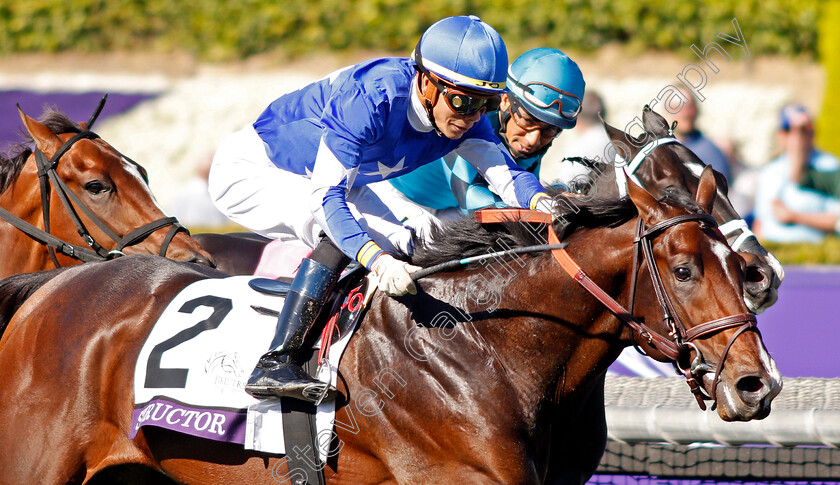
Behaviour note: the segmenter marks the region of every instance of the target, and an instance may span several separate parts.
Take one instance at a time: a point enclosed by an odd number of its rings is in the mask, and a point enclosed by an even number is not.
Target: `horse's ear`
[[[628,195],[638,210],[639,214],[648,227],[664,219],[665,215],[664,211],[660,203],[645,189],[637,184],[628,176],[627,183]]]
[[[713,168],[708,164],[704,169],[699,180],[698,187],[695,199],[697,203],[706,213],[711,214],[716,196],[717,192],[717,184]]]
[[[35,142],[37,147],[45,153],[53,154],[61,145],[61,141],[58,136],[54,134],[51,130],[41,123],[25,114],[18,104],[17,108],[23,123],[27,131]]]
[[[669,132],[667,120],[662,116],[654,111],[646,104],[643,109],[643,121],[645,129],[659,138],[668,136]]]
[[[613,150],[620,156],[626,160],[630,160],[633,155],[632,150],[634,147],[628,141],[631,137],[623,131],[609,125],[602,117],[601,122],[612,144]]]

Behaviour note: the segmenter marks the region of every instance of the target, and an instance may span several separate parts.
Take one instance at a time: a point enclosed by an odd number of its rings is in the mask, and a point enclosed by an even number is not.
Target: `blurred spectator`
[[[571,157],[581,157],[604,160],[605,149],[610,142],[600,118],[606,119],[607,113],[606,108],[600,95],[593,90],[587,90],[584,96],[581,112],[578,117],[577,125],[574,131],[569,133],[572,142],[565,144],[565,155]]]
[[[209,156],[205,161],[198,165],[195,173],[180,189],[178,193],[169,204],[166,213],[176,217],[180,223],[189,229],[197,227],[203,230],[209,230],[231,224],[233,223],[215,207],[208,192],[208,185],[207,180],[212,160]]]
[[[805,166],[820,172],[840,171],[840,160],[828,153],[816,149],[813,144],[814,132],[812,118],[802,105],[786,105],[781,112],[777,139],[781,154],[761,170],[755,204],[755,224],[754,231],[760,238],[775,242],[820,242],[826,233],[834,231],[840,211],[840,202],[836,198],[802,187],[791,180],[803,172]]]
[[[714,143],[703,135],[695,125],[699,112],[693,94],[685,88],[680,89],[687,101],[680,111],[671,117],[673,121],[678,121],[674,132],[678,140],[688,148],[702,161],[724,175],[728,181],[731,180],[729,167],[726,156],[722,152]]]
[[[735,210],[751,225],[753,217],[754,204],[760,171],[759,169],[747,166],[741,162],[741,157],[737,146],[732,139],[727,138],[718,141],[718,145],[725,156],[726,156],[730,172],[728,197]]]

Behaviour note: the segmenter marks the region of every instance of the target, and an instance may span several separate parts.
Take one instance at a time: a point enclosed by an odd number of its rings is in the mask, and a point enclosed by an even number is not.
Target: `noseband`
[[[95,215],[67,185],[58,175],[56,171],[60,158],[77,142],[83,139],[95,139],[100,137],[91,131],[85,130],[73,136],[60,147],[49,160],[39,148],[34,149],[40,184],[44,231],[1,208],[0,217],[42,244],[47,245],[50,256],[56,268],[60,267],[55,251],[83,262],[104,260],[123,255],[122,250],[127,247],[138,244],[155,231],[167,226],[171,226],[161,246],[159,256],[165,256],[168,246],[178,232],[190,233],[187,229],[178,223],[176,217],[165,217],[146,224],[121,237],[116,234]],[[77,229],[78,233],[91,249],[65,242],[50,233],[50,203],[51,181],[64,207]],[[116,249],[109,251],[103,248],[89,232],[76,211],[74,205],[79,208],[109,237],[116,243]],[[91,127],[107,99],[105,94],[86,126]],[[127,161],[139,167],[136,162],[121,154]]]
[[[755,314],[744,313],[727,316],[699,324],[689,329],[683,324],[666,292],[652,253],[652,240],[674,226],[691,221],[712,227],[718,226],[715,219],[707,214],[683,214],[660,222],[649,228],[645,227],[644,223],[640,218],[634,241],[633,273],[628,310],[610,296],[585,273],[564,248],[551,249],[551,253],[567,274],[597,299],[623,323],[629,326],[634,332],[634,346],[641,351],[635,343],[637,336],[668,358],[685,378],[701,409],[706,410],[705,400],[716,400],[716,391],[727,355],[738,336],[756,326]],[[669,329],[667,336],[654,330],[632,314],[641,259],[646,264],[657,300],[662,311],[662,321],[665,328]],[[728,341],[721,355],[715,375],[711,393],[707,395],[701,384],[702,374],[713,369],[704,363],[701,352],[692,341],[716,334],[724,330],[738,327]],[[504,209],[477,211],[476,216],[481,223],[517,220],[524,222],[542,223],[548,225],[548,243],[559,246],[560,242],[551,224],[549,215],[534,211]],[[696,354],[694,360],[688,363],[692,349]]]

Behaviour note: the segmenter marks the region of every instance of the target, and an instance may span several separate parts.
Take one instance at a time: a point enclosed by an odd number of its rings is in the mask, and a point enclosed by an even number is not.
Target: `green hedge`
[[[271,51],[295,55],[314,50],[373,49],[407,53],[427,26],[444,16],[470,13],[478,15],[498,29],[505,38],[513,55],[535,45],[550,45],[571,50],[590,51],[612,42],[622,43],[633,49],[673,50],[690,55],[688,48],[692,43],[702,45],[716,39],[717,32],[732,33],[731,19],[736,16],[752,53],[816,56],[816,27],[820,6],[819,0],[727,0],[700,2],[665,0],[511,0],[504,2],[485,0],[293,0],[58,0],[7,0],[0,3],[0,53],[73,51],[88,52],[123,50],[186,51],[206,60],[228,60]]]
[[[763,242],[762,245],[775,256],[784,264],[802,265],[805,264],[840,265],[840,238],[833,236],[826,238],[822,243],[809,243],[783,244]]]

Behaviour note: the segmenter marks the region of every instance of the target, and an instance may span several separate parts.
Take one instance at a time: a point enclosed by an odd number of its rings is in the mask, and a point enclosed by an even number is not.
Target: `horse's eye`
[[[98,180],[88,182],[85,186],[85,190],[92,194],[99,194],[108,191],[108,187]]]
[[[674,274],[678,281],[687,281],[691,276],[691,272],[688,268],[684,267],[679,267],[674,270]]]

